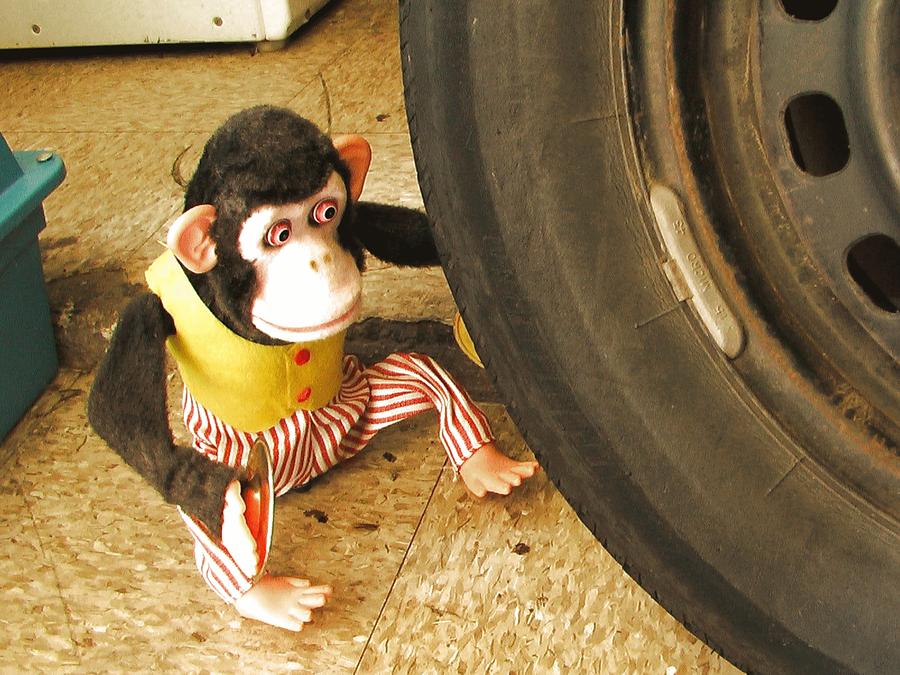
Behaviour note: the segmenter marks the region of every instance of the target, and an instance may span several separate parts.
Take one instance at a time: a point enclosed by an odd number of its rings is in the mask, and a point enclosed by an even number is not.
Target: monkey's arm
[[[421,212],[403,207],[361,201],[356,203],[356,218],[354,233],[358,239],[368,251],[381,260],[399,265],[414,266],[428,266],[440,264],[427,216]]]
[[[210,460],[192,449],[174,445],[168,419],[166,395],[165,340],[175,332],[174,323],[157,296],[147,293],[132,300],[122,313],[89,395],[88,416],[92,427],[117,453],[171,503],[178,504],[187,512],[201,520],[215,536],[220,537],[226,487],[239,476],[237,470]]]

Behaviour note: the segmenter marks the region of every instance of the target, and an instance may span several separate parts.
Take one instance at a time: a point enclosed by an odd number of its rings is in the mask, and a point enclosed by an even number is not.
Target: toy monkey
[[[299,578],[268,575],[261,568],[260,550],[245,519],[241,485],[247,481],[246,464],[252,446],[261,438],[271,451],[273,490],[279,495],[304,484],[362,449],[379,429],[424,410],[438,410],[440,440],[468,489],[475,495],[506,494],[536,470],[536,463],[511,461],[495,448],[486,418],[448,373],[426,355],[397,353],[368,368],[343,351],[344,335],[359,311],[364,249],[387,262],[408,265],[436,264],[437,258],[425,215],[412,210],[358,201],[371,159],[371,148],[362,136],[326,137],[311,123],[288,110],[263,106],[237,113],[211,136],[186,191],[184,213],[169,227],[168,249],[146,272],[151,291],[133,299],[122,312],[89,396],[88,416],[96,432],[171,503],[177,504],[192,536],[199,570],[210,587],[244,616],[298,631],[329,598],[332,590]],[[194,439],[193,449],[175,445],[167,419],[165,347],[172,353],[184,380],[183,417]]]

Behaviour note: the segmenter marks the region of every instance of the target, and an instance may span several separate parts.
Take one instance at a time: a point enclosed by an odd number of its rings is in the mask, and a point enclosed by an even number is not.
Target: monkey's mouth
[[[351,302],[348,309],[335,318],[319,324],[308,326],[284,326],[268,321],[257,314],[253,314],[253,322],[259,330],[275,338],[296,341],[320,339],[331,335],[347,327],[354,319],[359,309],[361,302],[361,294],[357,294]]]

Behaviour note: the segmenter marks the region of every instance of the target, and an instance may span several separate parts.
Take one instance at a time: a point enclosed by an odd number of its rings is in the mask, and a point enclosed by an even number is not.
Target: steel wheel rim
[[[632,123],[647,193],[661,183],[682,196],[690,224],[720,286],[733,303],[754,348],[728,366],[736,388],[746,388],[748,405],[759,406],[770,427],[783,429],[796,442],[798,462],[813,462],[830,482],[891,530],[897,530],[900,517],[900,402],[898,361],[894,352],[900,339],[900,315],[879,308],[848,271],[848,254],[855,243],[873,234],[900,241],[900,226],[894,217],[900,197],[895,134],[891,136],[889,111],[896,107],[897,72],[872,58],[881,51],[900,61],[886,29],[868,41],[829,53],[829,68],[808,67],[797,73],[787,72],[799,49],[797,34],[809,34],[831,22],[825,37],[855,26],[858,36],[873,20],[888,23],[900,15],[899,3],[839,1],[825,19],[803,20],[791,16],[779,0],[762,0],[755,5],[674,3],[661,20],[644,3],[626,9]],[[866,81],[871,101],[860,98],[853,105],[864,110],[847,124],[851,153],[845,166],[819,177],[798,166],[784,114],[793,99],[808,92],[829,94],[829,81],[856,82],[858,72],[871,72]],[[826,217],[821,203],[834,203],[844,197],[844,209],[876,214],[830,231],[830,240],[810,231]],[[868,187],[851,200],[846,196],[864,175],[879,175],[862,181]],[[878,136],[877,146],[860,142]],[[847,97],[843,90],[832,97],[842,101]],[[651,227],[650,238],[663,239]]]

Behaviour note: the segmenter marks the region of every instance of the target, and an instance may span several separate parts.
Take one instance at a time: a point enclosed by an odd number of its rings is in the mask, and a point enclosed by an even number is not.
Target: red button
[[[311,395],[311,388],[307,387],[301,391],[297,396],[298,402],[302,403],[309,399]]]
[[[309,349],[303,349],[299,350],[295,355],[294,359],[296,366],[302,366],[310,361],[311,355]]]

